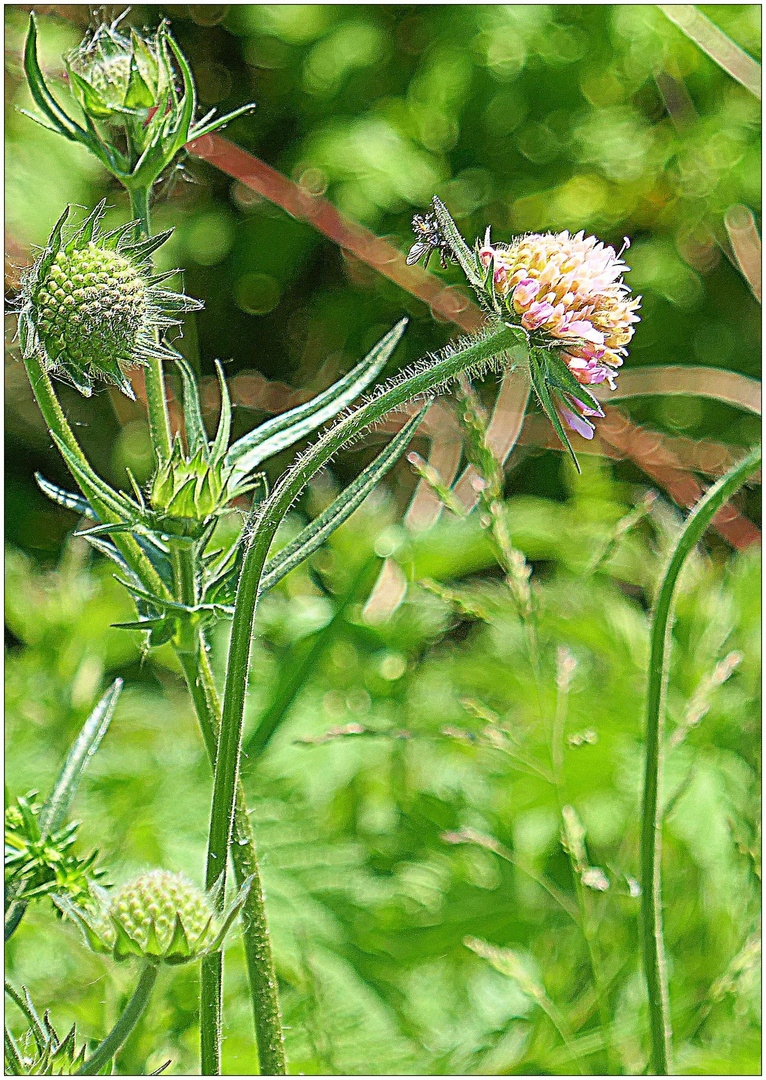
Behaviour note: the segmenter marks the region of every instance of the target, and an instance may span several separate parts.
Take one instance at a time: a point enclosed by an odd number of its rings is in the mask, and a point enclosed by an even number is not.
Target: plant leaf
[[[80,495],[65,491],[46,479],[39,473],[35,473],[34,478],[42,492],[50,499],[62,507],[73,511],[94,521],[99,521],[97,516],[86,499]]]
[[[484,275],[475,253],[469,248],[448,211],[438,197],[433,196],[433,205],[436,216],[444,234],[469,281],[475,288],[483,292],[484,286]]]
[[[216,369],[219,381],[221,396],[221,408],[219,422],[215,438],[210,451],[211,461],[215,463],[226,454],[230,437],[232,408],[230,396],[223,367],[219,361],[215,360]]]
[[[77,124],[60,106],[48,89],[40,67],[37,52],[37,23],[35,13],[30,12],[30,22],[24,52],[24,69],[32,96],[38,106],[57,128],[59,133],[72,140],[82,142],[89,146],[91,141],[86,131]]]
[[[530,369],[533,387],[541,406],[548,417],[563,445],[569,452],[579,473],[581,471],[572,447],[564,429],[552,399],[545,380],[544,372],[533,350],[530,350]]]
[[[183,402],[187,441],[191,456],[201,450],[205,461],[209,461],[208,440],[203,420],[198,388],[196,377],[191,367],[183,357],[178,356],[175,361],[181,373],[183,384]]]
[[[425,406],[402,427],[385,448],[333,502],[308,525],[265,566],[262,582],[262,590],[270,589],[291,570],[311,555],[355,510],[398,459],[418,427],[429,406]]]
[[[388,360],[403,334],[407,322],[404,318],[391,329],[355,368],[325,391],[310,401],[265,423],[232,445],[226,458],[226,464],[236,464],[235,476],[248,473],[263,461],[300,440],[334,417],[357,397],[376,377]]]
[[[39,815],[40,828],[43,835],[56,831],[62,824],[74,797],[85,768],[97,749],[110,724],[124,682],[119,677],[104,694],[86,721],[71,748],[52,790]]]

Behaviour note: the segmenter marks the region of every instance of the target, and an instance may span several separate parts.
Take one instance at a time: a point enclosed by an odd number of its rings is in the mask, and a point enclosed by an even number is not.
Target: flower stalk
[[[661,583],[652,620],[647,698],[647,717],[644,785],[641,834],[641,917],[643,936],[642,946],[649,1005],[651,1045],[651,1071],[657,1075],[672,1075],[672,1031],[662,913],[662,893],[661,876],[663,807],[662,800],[663,736],[675,590],[685,562],[719,509],[760,466],[761,450],[757,447],[719,480],[697,504],[687,520],[677,541]]]
[[[97,1075],[111,1060],[131,1034],[147,1006],[157,978],[158,964],[150,961],[145,964],[135,990],[124,1011],[111,1031],[78,1071],[78,1075]]]

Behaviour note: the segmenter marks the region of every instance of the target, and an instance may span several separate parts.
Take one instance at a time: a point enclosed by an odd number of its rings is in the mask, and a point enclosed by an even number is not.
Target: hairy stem
[[[144,968],[137,986],[124,1011],[110,1033],[78,1071],[78,1075],[96,1075],[112,1059],[131,1033],[146,1008],[157,977],[158,967],[155,963],[148,962]]]
[[[231,851],[237,885],[241,886],[250,876],[253,880],[241,915],[244,946],[251,992],[261,1075],[286,1075],[286,1064],[276,979],[259,865],[244,790],[238,780],[234,813],[234,840]],[[204,641],[200,632],[198,655],[180,656],[186,678],[212,767],[215,763],[220,725],[220,705]],[[210,1001],[213,993],[213,966],[211,962],[208,973]],[[205,959],[213,962],[220,953]]]
[[[206,880],[209,888],[226,872],[226,856],[232,839],[252,630],[261,577],[268,552],[279,525],[306,483],[345,444],[368,426],[419,394],[428,394],[471,367],[478,367],[520,344],[519,331],[502,326],[481,340],[434,361],[415,374],[383,390],[332,428],[300,458],[295,467],[284,475],[262,507],[245,553],[237,590],[228,657],[211,811]],[[274,1029],[271,1041],[276,1041],[278,1032]]]
[[[172,442],[162,362],[158,357],[150,357],[145,373],[146,395],[151,438],[156,458],[170,459]],[[140,222],[141,231],[148,237],[150,233],[150,187],[137,187],[128,189],[132,217]]]
[[[662,830],[663,811],[661,799],[662,757],[666,690],[668,677],[674,593],[682,567],[718,510],[761,464],[760,448],[753,450],[715,484],[697,504],[687,520],[670,558],[656,601],[651,630],[649,674],[647,692],[647,732],[641,838],[641,912],[644,965],[649,1003],[651,1046],[651,1069],[655,1075],[669,1075],[672,1071],[672,1035],[662,915],[661,884]]]

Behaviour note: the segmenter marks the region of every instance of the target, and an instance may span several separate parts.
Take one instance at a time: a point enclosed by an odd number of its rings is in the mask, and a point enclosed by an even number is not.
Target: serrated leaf
[[[179,356],[175,360],[182,376],[183,386],[183,404],[187,438],[190,454],[194,455],[200,452],[205,461],[209,460],[207,433],[204,426],[197,382],[195,375],[191,367],[185,359]]]
[[[442,202],[434,195],[433,200],[434,212],[444,234],[469,281],[476,288],[483,291],[483,271],[474,252],[469,248],[448,211]]]
[[[269,421],[233,444],[225,459],[227,465],[235,464],[235,478],[250,472],[265,460],[307,436],[332,418],[359,396],[384,367],[403,334],[407,322],[404,318],[390,330],[352,371],[309,402]]]
[[[401,428],[384,449],[334,501],[308,525],[265,566],[262,581],[262,590],[270,589],[291,570],[310,556],[356,509],[399,458],[422,420],[429,406],[425,406]]]

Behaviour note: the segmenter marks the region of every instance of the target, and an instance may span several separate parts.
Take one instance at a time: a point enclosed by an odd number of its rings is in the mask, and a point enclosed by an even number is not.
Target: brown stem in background
[[[311,194],[290,179],[220,135],[213,134],[189,144],[186,149],[300,220],[305,220],[340,247],[385,276],[428,305],[436,318],[450,321],[468,333],[477,330],[484,321],[479,307],[454,287],[444,287],[435,276],[417,267],[407,267],[404,255],[388,241],[347,218],[324,197]],[[599,428],[602,444],[611,447],[616,455],[633,461],[685,509],[697,501],[703,491],[695,478],[665,445],[660,449],[659,437],[633,424],[618,408],[608,407]],[[520,426],[519,401],[510,406],[511,388],[503,384],[487,434],[500,461],[505,462],[517,438]],[[714,518],[713,527],[738,549],[760,540],[759,529],[728,505]],[[421,480],[407,516],[432,525],[435,513],[414,510],[419,499],[424,506],[432,500],[428,488]],[[468,508],[474,504],[476,495],[471,483],[473,475],[469,468],[455,486]],[[584,441],[575,437],[578,450],[585,449]],[[439,455],[450,461],[446,447]],[[437,440],[433,441],[432,454],[436,453]],[[453,480],[454,475],[442,477],[446,482]]]

